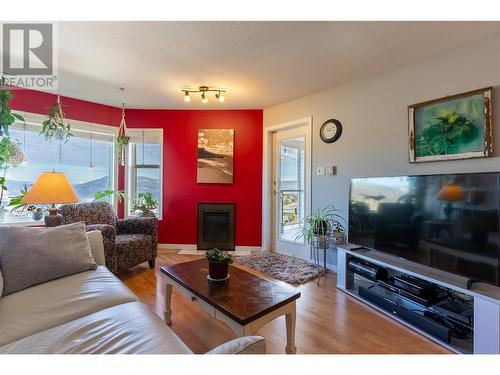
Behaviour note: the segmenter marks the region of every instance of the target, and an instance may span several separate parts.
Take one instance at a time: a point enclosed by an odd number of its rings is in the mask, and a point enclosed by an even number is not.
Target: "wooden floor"
[[[302,293],[297,303],[297,318],[296,337],[297,353],[449,353],[449,351],[387,317],[340,291],[336,289],[335,274],[329,274],[327,279],[318,286],[315,281],[296,287]],[[187,346],[195,353],[203,353],[237,336],[223,323],[212,318],[190,301],[179,294],[174,289],[172,300],[172,328]],[[147,263],[122,273],[120,277],[136,295],[156,313],[163,318],[163,296],[164,286],[160,269],[162,265],[179,263],[200,258],[195,255],[178,255],[176,251],[163,251],[157,258],[155,270],[149,270]],[[257,334],[266,337],[267,353],[284,353],[286,338],[284,317],[280,317],[260,329]]]

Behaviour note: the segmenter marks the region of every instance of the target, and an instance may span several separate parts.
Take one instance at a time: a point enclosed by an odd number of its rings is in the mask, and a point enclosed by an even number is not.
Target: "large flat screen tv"
[[[350,182],[349,225],[348,242],[371,249],[390,253],[405,259],[464,276],[471,279],[484,281],[500,286],[500,172],[484,173],[353,178]]]

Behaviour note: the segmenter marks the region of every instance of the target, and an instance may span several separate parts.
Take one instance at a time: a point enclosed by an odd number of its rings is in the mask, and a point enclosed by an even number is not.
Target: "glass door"
[[[303,225],[303,220],[309,207],[306,191],[308,187],[306,183],[308,151],[306,145],[306,130],[302,127],[276,132],[273,139],[273,191],[275,199],[274,210],[274,251],[296,255],[303,250],[305,245],[304,240],[301,236]]]
[[[305,140],[303,136],[298,138],[288,139],[280,141],[280,178],[278,183],[279,189],[279,206],[280,218],[279,239],[293,242],[301,232],[302,226],[302,220],[304,216],[304,147]]]

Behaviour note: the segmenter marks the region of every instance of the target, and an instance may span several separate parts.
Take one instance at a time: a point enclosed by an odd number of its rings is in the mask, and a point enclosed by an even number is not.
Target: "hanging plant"
[[[5,83],[5,78],[1,76],[0,81],[0,137],[3,136],[9,137],[9,128],[16,120],[24,121],[24,119],[21,115],[12,112],[9,106],[9,102],[13,97],[11,92]]]
[[[130,140],[130,137],[126,136],[126,127],[125,114],[124,103],[122,103],[122,117],[117,137],[115,142],[115,146],[118,160],[118,162],[121,166],[125,166],[125,158],[126,150]]]
[[[42,131],[39,133],[45,137],[46,141],[50,141],[54,139],[62,143],[66,143],[73,135],[71,132],[71,126],[69,122],[65,120],[61,102],[60,100],[60,96],[58,95],[56,103],[50,108],[48,115],[48,119],[42,123]]]
[[[3,209],[3,200],[4,192],[7,191],[6,180],[5,176],[8,168],[11,167],[16,167],[21,164],[26,160],[24,153],[18,143],[14,142],[8,137],[0,137],[0,211],[4,210]]]

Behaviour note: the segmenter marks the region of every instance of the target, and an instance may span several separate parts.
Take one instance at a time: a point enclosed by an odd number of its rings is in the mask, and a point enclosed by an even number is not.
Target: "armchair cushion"
[[[117,229],[117,234],[147,234],[156,237],[157,235],[157,231],[158,219],[155,217],[144,217],[140,218],[134,218],[118,219],[116,223]]]
[[[122,254],[130,252],[137,252],[138,249],[151,249],[152,245],[152,239],[150,235],[140,234],[121,234],[116,237],[116,253],[121,255]]]

